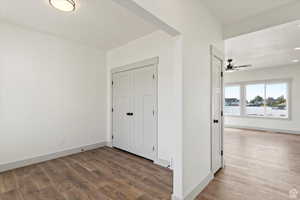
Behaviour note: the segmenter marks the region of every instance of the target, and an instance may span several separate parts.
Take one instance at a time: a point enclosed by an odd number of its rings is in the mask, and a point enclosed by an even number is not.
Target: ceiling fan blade
[[[225,68],[225,71],[233,71],[237,69],[234,68]]]
[[[252,65],[243,65],[239,66],[234,66],[234,68],[241,68],[252,67]]]

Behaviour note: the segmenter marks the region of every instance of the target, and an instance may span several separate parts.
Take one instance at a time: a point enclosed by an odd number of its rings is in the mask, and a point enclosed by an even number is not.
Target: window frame
[[[224,113],[224,116],[239,117],[243,115],[243,107],[242,102],[243,104],[243,99],[241,99],[243,95],[242,94],[242,85],[239,83],[225,83],[224,92],[223,91],[224,97],[224,101],[223,101],[224,103],[223,104],[225,108],[225,95],[226,95],[225,91],[226,87],[239,87],[240,91],[239,93],[240,97],[239,99],[240,101],[239,110],[240,108],[240,115],[228,115]],[[223,109],[224,111],[224,108]]]
[[[291,96],[292,81],[291,77],[286,79],[277,79],[261,80],[249,81],[237,82],[233,82],[225,83],[224,88],[224,99],[225,97],[225,89],[226,87],[239,86],[240,88],[240,115],[232,115],[224,113],[225,118],[226,117],[245,118],[267,119],[280,120],[292,120],[291,109],[292,105]],[[264,84],[265,89],[264,90],[264,99],[266,99],[266,93],[267,93],[266,89],[268,84],[278,84],[281,83],[287,84],[287,92],[286,96],[287,100],[287,109],[288,113],[287,118],[274,117],[266,116],[250,116],[246,114],[246,85]],[[265,102],[264,107],[266,110],[266,104]]]

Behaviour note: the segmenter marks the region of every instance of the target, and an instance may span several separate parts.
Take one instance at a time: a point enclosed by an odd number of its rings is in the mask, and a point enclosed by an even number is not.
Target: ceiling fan
[[[228,64],[225,69],[227,71],[237,71],[242,68],[245,68],[252,67],[252,65],[245,65],[235,66],[233,63],[233,59],[228,59]]]

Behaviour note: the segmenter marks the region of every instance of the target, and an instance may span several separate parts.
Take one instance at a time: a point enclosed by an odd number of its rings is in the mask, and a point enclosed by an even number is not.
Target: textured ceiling
[[[300,21],[295,21],[293,22],[277,26],[260,31],[236,37],[225,41],[225,46],[226,58],[234,58],[235,64],[240,65],[252,64],[253,68],[270,67],[287,65],[296,64],[291,61],[296,59],[300,60],[300,50],[296,51],[295,48],[300,46]]]
[[[295,2],[299,1],[297,0],[247,0],[249,1],[241,0],[225,0],[227,1],[221,0],[223,1],[217,0],[201,0],[213,13],[223,24],[224,25],[229,25],[243,20],[254,16],[268,11],[274,9],[278,8],[285,5]]]

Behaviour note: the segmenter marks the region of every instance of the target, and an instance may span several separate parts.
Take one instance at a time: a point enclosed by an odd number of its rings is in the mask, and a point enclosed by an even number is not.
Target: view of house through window
[[[275,84],[267,84],[266,87],[266,116],[269,117],[274,117],[287,118],[288,116],[288,106],[287,102],[288,86],[286,83],[279,83]]]
[[[246,85],[246,111],[246,115],[251,116],[256,116],[263,117],[265,114],[265,108],[264,104],[265,104],[264,98],[265,94],[265,84],[252,84],[250,85]]]
[[[225,94],[224,111],[225,115],[241,115],[240,98],[240,86],[227,86],[229,87],[225,87]]]
[[[224,114],[231,116],[245,116],[260,117],[283,118],[288,118],[289,114],[288,113],[288,87],[289,89],[288,81],[278,82],[266,81],[264,82],[256,82],[249,84],[243,83],[227,86],[225,87],[225,91]]]

